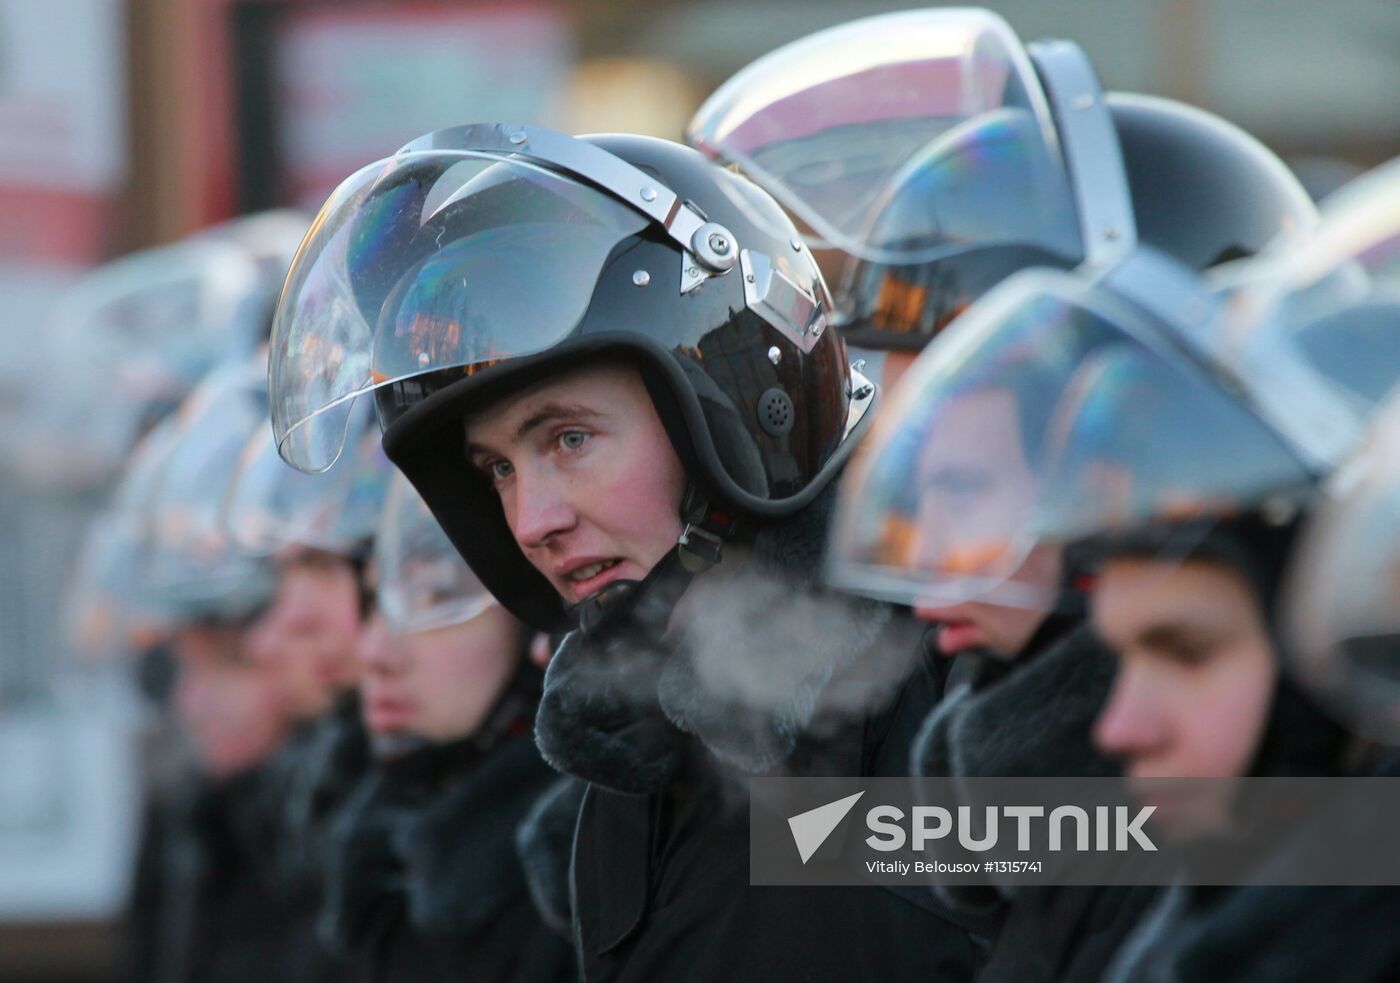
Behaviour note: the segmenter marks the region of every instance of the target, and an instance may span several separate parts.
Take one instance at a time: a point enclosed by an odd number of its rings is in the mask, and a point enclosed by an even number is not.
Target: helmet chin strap
[[[688,487],[681,506],[681,518],[685,524],[675,546],[662,557],[642,580],[621,580],[608,584],[573,607],[571,611],[580,632],[589,636],[616,630],[625,625],[642,629],[652,637],[660,637],[673,610],[695,576],[712,568],[722,560],[723,543],[735,535],[737,521],[726,512],[711,507],[706,497],[693,484]]]

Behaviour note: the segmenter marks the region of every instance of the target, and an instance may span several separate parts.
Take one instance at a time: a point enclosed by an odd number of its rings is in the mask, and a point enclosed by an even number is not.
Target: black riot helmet
[[[877,15],[817,33],[774,51],[734,76],[702,106],[688,128],[688,141],[709,155],[742,169],[802,222],[835,290],[843,336],[854,345],[917,350],[983,293],[1017,270],[1039,266],[1066,269],[1084,264],[1108,265],[1142,242],[1198,270],[1256,252],[1280,232],[1313,221],[1315,211],[1305,192],[1276,156],[1242,131],[1209,114],[1168,100],[1104,92],[1080,48],[1062,40],[1023,45],[1003,20],[985,9],[945,8]]]
[[[294,262],[274,326],[270,373],[274,430],[284,459],[305,470],[325,470],[340,453],[351,401],[373,391],[389,458],[407,475],[484,584],[512,612],[534,626],[551,630],[565,623],[561,599],[518,550],[491,484],[466,460],[462,417],[475,406],[591,357],[610,355],[636,363],[689,479],[685,535],[721,535],[737,521],[781,518],[808,504],[847,458],[875,391],[848,368],[843,342],[827,327],[828,295],[814,258],[780,208],[755,185],[675,143],[637,136],[570,137],[528,126],[485,124],[438,131],[352,176],[331,196]]]

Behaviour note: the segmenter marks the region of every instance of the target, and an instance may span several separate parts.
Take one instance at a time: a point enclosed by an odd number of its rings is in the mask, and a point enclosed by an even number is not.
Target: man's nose
[[[574,507],[569,484],[542,471],[526,471],[522,469],[517,474],[511,502],[507,512],[507,521],[518,544],[525,550],[539,549],[548,545],[556,536],[573,528],[577,523],[577,513]]]
[[[1163,729],[1154,689],[1146,674],[1129,668],[1121,668],[1109,697],[1094,726],[1093,739],[1095,746],[1102,752],[1115,758],[1129,758],[1146,753],[1156,748],[1162,740]]]
[[[382,613],[375,611],[366,623],[359,637],[356,655],[361,666],[367,671],[382,675],[392,674],[402,668],[404,662],[402,649]]]

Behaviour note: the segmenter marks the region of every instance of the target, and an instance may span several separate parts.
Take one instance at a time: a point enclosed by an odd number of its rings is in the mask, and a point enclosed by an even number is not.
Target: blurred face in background
[[[354,566],[342,556],[296,547],[278,556],[278,584],[275,596],[251,630],[250,649],[255,660],[276,668],[282,677],[289,713],[297,719],[311,719],[326,712],[339,694],[355,686],[359,677],[356,654],[361,626],[359,582]]]
[[[245,629],[236,625],[198,624],[181,627],[171,640],[177,671],[173,702],[178,720],[191,738],[203,766],[212,777],[223,778],[243,772],[267,759],[280,744],[287,730],[275,669],[248,658]]]
[[[1243,576],[1225,564],[1204,560],[1172,560],[1122,556],[1104,564],[1093,600],[1094,628],[1119,657],[1119,669],[1112,693],[1095,726],[1093,738],[1099,750],[1123,761],[1128,776],[1147,797],[1175,794],[1173,789],[1141,784],[1145,780],[1173,777],[1231,778],[1246,775],[1261,743],[1278,677],[1276,656],[1256,594]],[[1172,811],[1196,814],[1176,816],[1178,826],[1195,830],[1219,822],[1224,803],[1217,801],[1212,816],[1193,785],[1196,802],[1189,810],[1180,803],[1158,803],[1163,821],[1170,821]]]
[[[413,736],[441,742],[467,737],[480,727],[514,673],[521,657],[520,628],[501,606],[494,604],[467,622],[403,634],[394,634],[381,613],[375,612],[367,623],[359,649],[362,668],[361,695],[366,726],[374,736]]]
[[[950,657],[973,647],[986,647],[1007,658],[1023,649],[1047,614],[1060,580],[1059,550],[1037,545],[1024,557],[1011,558],[1015,546],[1007,541],[1007,530],[1015,527],[1033,506],[1038,485],[1022,439],[1015,394],[1006,388],[986,388],[959,395],[948,405],[942,422],[922,451],[918,475],[919,502],[914,556],[916,564],[943,577],[969,576],[1011,580],[1047,597],[1043,606],[1016,606],[973,600],[951,603],[924,603],[914,609],[921,619],[942,625],[937,640],[940,652]]]

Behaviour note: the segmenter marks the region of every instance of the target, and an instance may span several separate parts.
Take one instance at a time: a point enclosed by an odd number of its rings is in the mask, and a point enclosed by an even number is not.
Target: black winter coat
[[[1053,617],[1038,631],[1015,664],[1000,663],[967,674],[970,659],[954,667],[948,696],[929,718],[916,742],[914,767],[920,774],[959,777],[1089,777],[1118,775],[1120,768],[1094,751],[1090,737],[1093,724],[1110,691],[1116,666],[1114,656],[1084,627]],[[1034,983],[1040,981],[1094,983],[1161,890],[1154,887],[1064,887],[1022,888],[1011,895],[989,888],[942,888],[943,899],[967,911],[998,915],[1003,923],[978,979],[990,983]]]
[[[315,916],[315,898],[282,891],[270,845],[278,823],[268,792],[269,774],[264,768],[228,781],[214,782],[189,772],[164,785],[148,804],[137,862],[129,924],[128,977],[135,983],[239,983],[250,979],[294,983],[312,978],[322,961],[310,942]]]
[[[516,829],[527,810],[557,776],[544,764],[526,730],[484,747],[470,741],[425,750],[383,768],[363,781],[335,825],[322,934],[331,946],[349,957],[354,970],[345,979],[376,983],[436,983],[457,980],[485,983],[562,983],[576,977],[575,962],[566,937],[545,926],[530,897],[515,843]]]
[[[585,981],[734,981],[969,980],[975,969],[983,920],[954,918],[928,891],[870,887],[787,888],[750,886],[746,778],[759,775],[906,776],[908,742],[942,691],[941,665],[923,657],[922,626],[888,606],[826,594],[818,585],[829,494],[795,518],[763,529],[745,566],[732,576],[695,582],[686,596],[679,625],[656,651],[593,647],[576,634],[567,637],[550,664],[537,729],[541,748],[556,767],[591,782],[579,813],[572,866],[575,940]]]

